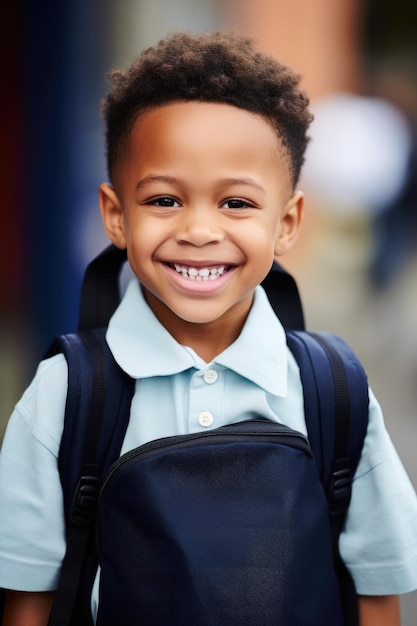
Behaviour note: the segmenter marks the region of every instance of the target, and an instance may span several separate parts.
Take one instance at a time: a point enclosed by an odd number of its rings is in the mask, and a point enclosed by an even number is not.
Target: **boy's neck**
[[[210,326],[197,324],[190,324],[189,332],[182,336],[182,332],[173,337],[181,344],[191,348],[207,363],[211,362],[213,359],[226,349],[237,339],[243,326],[243,322],[238,331],[235,328],[232,335],[222,324],[222,328],[214,328],[211,324]]]
[[[219,319],[203,323],[189,322],[180,318],[168,308],[162,305],[160,300],[148,292],[144,294],[148,304],[160,322],[179,344],[192,348],[206,363],[211,361],[233,343],[238,337],[244,325],[250,310],[253,298],[241,303],[235,310],[229,311]]]

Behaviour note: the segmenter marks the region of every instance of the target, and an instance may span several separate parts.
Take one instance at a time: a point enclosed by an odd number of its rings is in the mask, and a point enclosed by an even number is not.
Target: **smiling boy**
[[[245,38],[227,34],[191,35],[177,32],[146,52],[125,72],[113,72],[113,85],[104,103],[110,183],[100,185],[99,198],[105,232],[115,245],[126,250],[135,277],[108,328],[107,341],[119,366],[138,381],[122,453],[158,437],[201,430],[261,415],[306,433],[299,371],[285,344],[285,335],[260,286],[275,258],[284,255],[295,241],[302,221],[303,195],[297,188],[311,117],[306,96],[298,89],[298,76],[266,55],[258,53]],[[4,622],[6,626],[46,625],[65,547],[65,533],[60,486],[56,465],[65,407],[66,373],[64,358],[60,355],[42,363],[34,380],[12,415],[0,459],[0,526],[0,586],[21,591],[9,592]],[[359,597],[361,626],[397,626],[400,621],[397,595],[417,587],[416,497],[385,430],[379,407],[371,392],[368,432],[356,477],[347,525],[341,539],[341,553],[354,579]],[[98,608],[98,574],[92,600],[92,612],[95,620]],[[22,528],[14,529],[15,519],[24,519]]]
[[[147,303],[164,326],[178,342],[191,347],[208,363],[238,337],[252,304],[254,290],[269,271],[275,255],[280,256],[291,246],[301,223],[303,198],[301,192],[293,190],[286,160],[280,155],[284,152],[273,126],[262,117],[226,104],[195,102],[173,102],[143,113],[133,127],[128,157],[120,163],[113,176],[113,186],[104,183],[100,188],[100,203],[106,233],[116,246],[127,249],[129,262],[144,291]]]

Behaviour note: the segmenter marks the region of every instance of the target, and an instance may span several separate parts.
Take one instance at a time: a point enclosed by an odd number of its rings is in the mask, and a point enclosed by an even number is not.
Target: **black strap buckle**
[[[330,516],[338,516],[341,512],[345,512],[350,501],[352,489],[352,473],[350,467],[346,466],[334,471],[331,478],[329,488],[329,496]]]
[[[90,524],[95,515],[97,507],[99,491],[99,477],[94,475],[82,475],[75,490],[70,513],[70,522],[78,526],[82,526]]]

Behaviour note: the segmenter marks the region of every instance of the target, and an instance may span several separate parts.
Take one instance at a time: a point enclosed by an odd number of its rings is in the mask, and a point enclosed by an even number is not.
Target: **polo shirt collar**
[[[179,344],[157,319],[145,301],[139,282],[134,278],[129,284],[123,299],[110,321],[106,337],[110,348],[116,361],[125,372],[134,378],[142,378],[173,375],[189,369],[201,367],[203,362],[190,350]],[[272,309],[262,287],[257,287],[252,307],[241,333],[235,342],[215,358],[213,362],[232,370],[274,395],[285,396],[287,389],[287,354],[285,333],[281,324]]]
[[[242,376],[250,380],[271,394],[284,397],[287,392],[287,375],[288,363],[286,339],[285,332],[279,320],[273,311],[263,287],[256,287],[253,305],[241,333],[234,343],[230,345],[227,349],[215,358],[215,362],[235,371]]]
[[[140,284],[136,279],[132,279],[128,286],[123,299],[110,320],[106,338],[115,360],[124,371],[133,378],[143,378],[172,375],[188,369],[195,365],[195,361],[190,353],[185,350],[172,336],[159,321],[145,301]]]

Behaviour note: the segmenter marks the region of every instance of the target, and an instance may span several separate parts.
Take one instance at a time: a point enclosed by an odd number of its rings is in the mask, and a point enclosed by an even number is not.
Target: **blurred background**
[[[306,216],[303,234],[284,264],[295,274],[301,290],[309,329],[335,331],[349,341],[367,368],[371,383],[384,408],[387,425],[412,480],[417,487],[417,340],[417,4],[412,0],[204,0],[5,0],[0,10],[1,116],[1,148],[0,437],[14,404],[32,377],[37,363],[55,334],[76,330],[79,287],[84,266],[106,243],[98,216],[97,187],[106,175],[99,103],[106,91],[106,70],[127,64],[143,49],[176,28],[198,31],[231,28],[254,35],[261,47],[301,73],[315,116],[301,187],[306,192]],[[404,626],[413,626],[417,612],[417,594],[410,594],[403,600]]]

